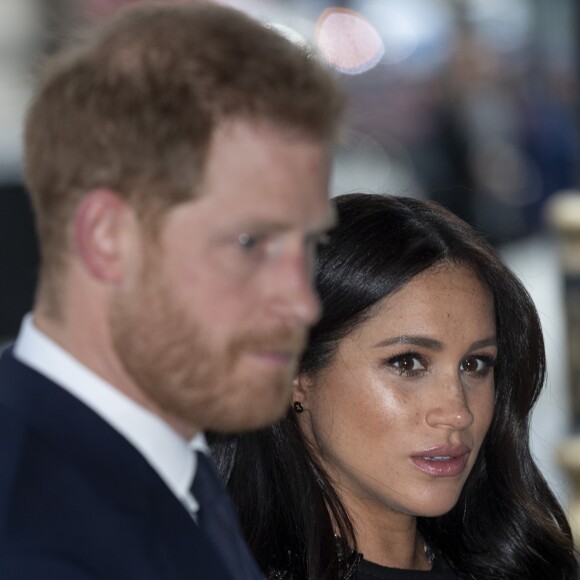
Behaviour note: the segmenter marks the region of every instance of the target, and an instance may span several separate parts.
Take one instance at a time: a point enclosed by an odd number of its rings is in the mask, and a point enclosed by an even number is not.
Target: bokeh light
[[[359,74],[373,68],[381,59],[384,53],[384,47],[379,34],[370,22],[357,12],[340,8],[329,8],[323,12],[318,21],[317,26],[316,42],[323,57],[339,71],[346,74]]]
[[[414,56],[412,65],[427,68],[437,66],[446,59],[449,54],[453,28],[453,15],[447,3],[437,0],[386,0],[372,2],[361,0],[355,0],[353,7],[375,27],[381,37],[384,47],[383,63],[394,64],[404,62],[408,66],[410,57]]]

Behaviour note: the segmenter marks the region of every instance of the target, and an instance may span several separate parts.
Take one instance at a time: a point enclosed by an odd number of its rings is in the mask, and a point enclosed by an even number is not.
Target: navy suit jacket
[[[184,507],[141,455],[125,439],[94,412],[62,388],[15,359],[10,348],[0,357],[0,580],[183,580],[188,579],[231,580],[231,576],[207,538],[200,531]]]

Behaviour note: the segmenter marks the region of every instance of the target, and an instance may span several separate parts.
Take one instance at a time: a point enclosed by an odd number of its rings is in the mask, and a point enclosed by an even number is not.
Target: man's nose
[[[312,259],[304,249],[298,249],[280,258],[278,266],[274,274],[275,298],[276,309],[282,317],[292,322],[311,327],[320,317],[322,312],[321,304],[313,284],[312,273]]]

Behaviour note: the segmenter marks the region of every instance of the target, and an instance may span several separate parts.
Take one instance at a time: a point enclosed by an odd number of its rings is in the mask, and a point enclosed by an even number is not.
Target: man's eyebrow
[[[287,222],[267,220],[267,219],[262,220],[258,218],[256,219],[249,219],[234,225],[233,223],[232,228],[241,231],[251,231],[263,233],[287,231],[293,227],[293,225]]]
[[[290,230],[296,227],[296,224],[291,223],[280,220],[275,220],[255,218],[251,218],[242,222],[235,226],[238,231],[250,231],[262,233],[282,232]],[[338,221],[336,213],[332,211],[326,217],[316,224],[311,225],[308,231],[315,233],[331,231],[337,225]]]

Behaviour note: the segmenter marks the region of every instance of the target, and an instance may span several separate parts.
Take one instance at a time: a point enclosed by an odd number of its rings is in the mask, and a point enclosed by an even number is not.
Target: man
[[[237,431],[255,429],[275,421],[287,410],[292,380],[308,328],[319,316],[319,304],[311,287],[310,270],[316,243],[333,221],[327,199],[330,153],[343,101],[328,73],[301,49],[235,10],[210,4],[142,6],[128,10],[107,27],[56,59],[48,68],[29,111],[25,135],[26,176],[35,209],[42,261],[34,313],[26,318],[15,344],[0,359],[0,575],[1,579],[113,579],[256,578],[259,574],[241,539],[234,519],[222,501],[206,500],[208,488],[221,495],[205,456],[204,430]]]

